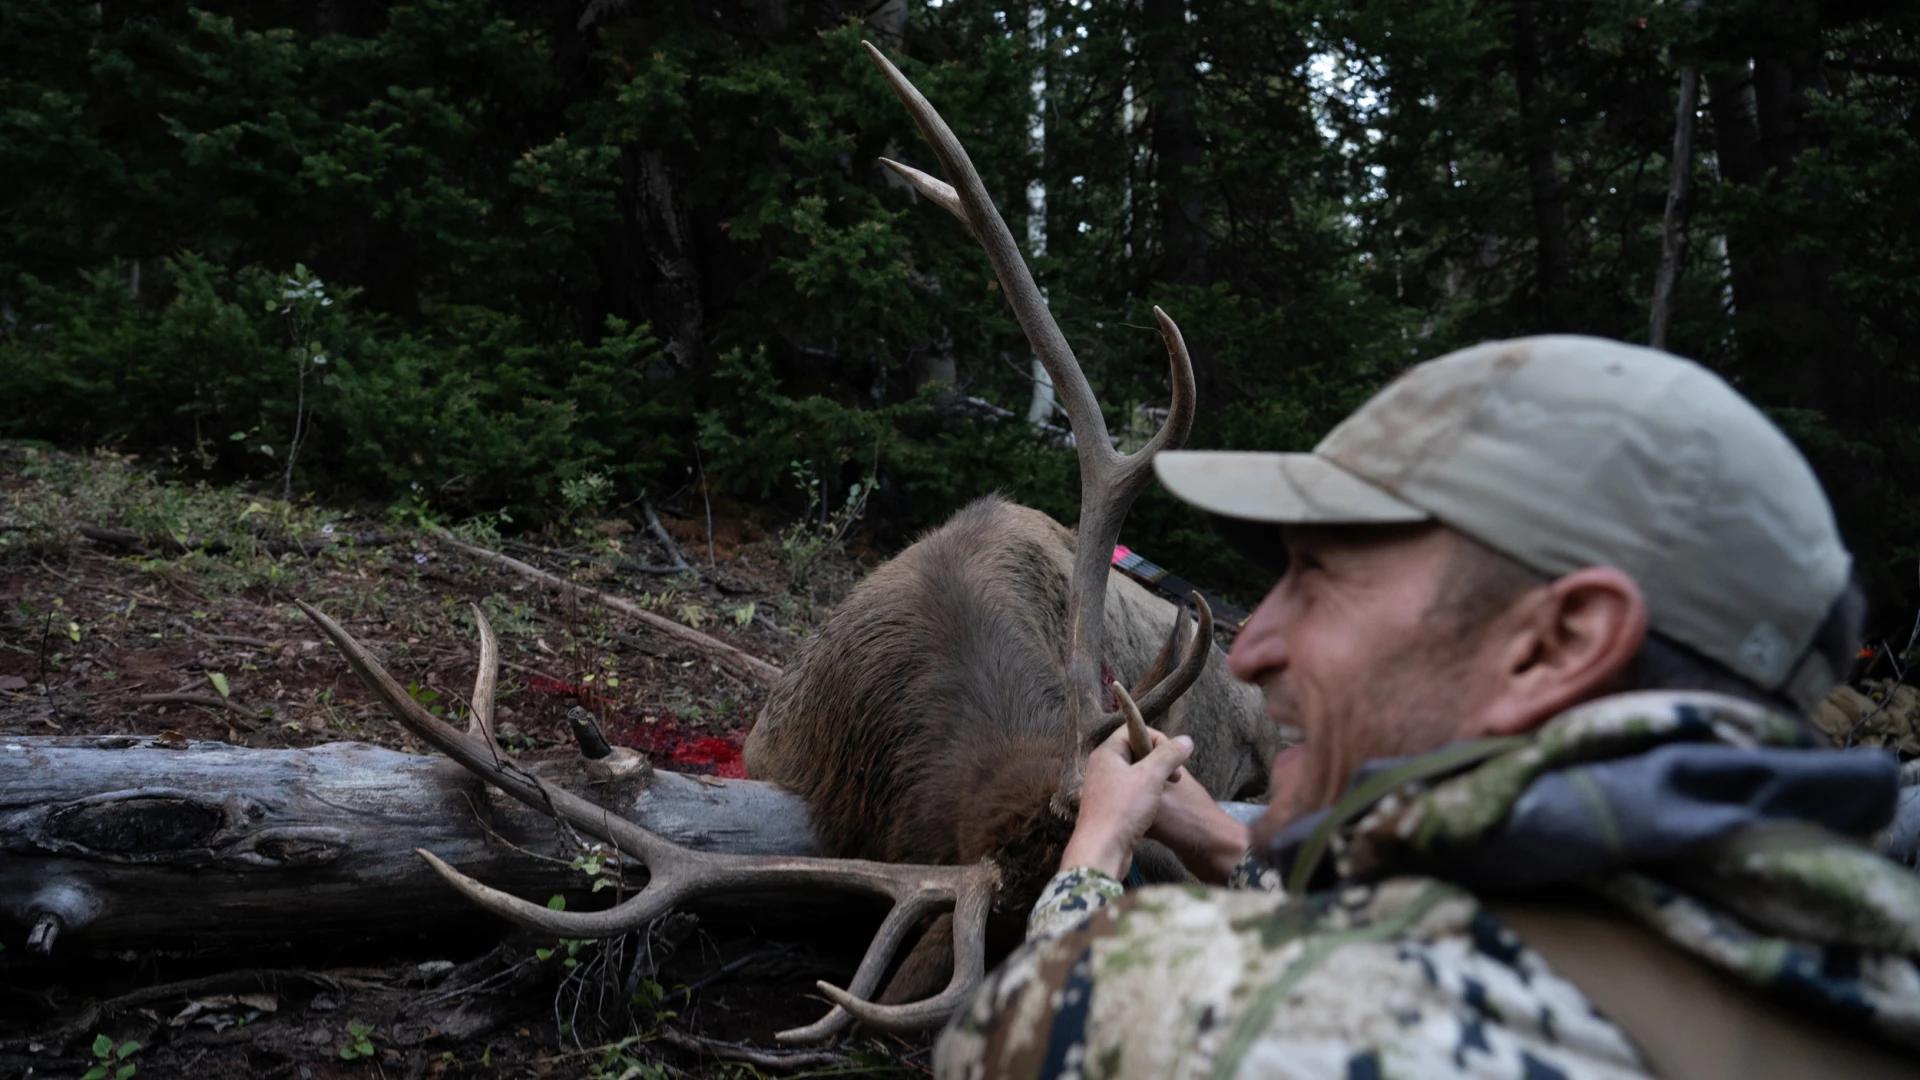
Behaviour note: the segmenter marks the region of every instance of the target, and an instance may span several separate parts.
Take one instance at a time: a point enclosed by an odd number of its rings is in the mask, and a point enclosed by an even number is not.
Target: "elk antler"
[[[299,607],[341,651],[350,666],[406,729],[503,792],[613,846],[646,867],[650,879],[638,893],[601,912],[558,912],[481,884],[423,849],[419,854],[454,888],[484,908],[523,925],[569,937],[612,937],[644,927],[673,907],[700,896],[799,885],[851,889],[884,896],[893,902],[847,989],[819,982],[818,990],[836,1004],[825,1017],[811,1025],[780,1032],[775,1038],[786,1042],[823,1041],[857,1021],[885,1030],[911,1030],[935,1026],[963,1005],[984,974],[985,925],[1002,873],[990,859],[970,866],[933,866],[807,857],[753,856],[698,851],[677,845],[585,799],[542,782],[500,753],[492,737],[492,692],[498,672],[493,632],[478,607],[473,610],[482,641],[482,663],[475,690],[473,724],[463,733],[423,709],[350,634],[319,610],[296,600]],[[954,973],[946,988],[933,997],[899,1006],[869,1002],[902,939],[930,914],[953,910]]]
[[[1143,755],[1148,744],[1145,727],[1165,713],[1198,678],[1209,656],[1213,625],[1210,607],[1202,596],[1195,593],[1197,632],[1190,641],[1186,633],[1188,624],[1184,610],[1178,611],[1167,640],[1130,692],[1117,683],[1111,689],[1120,708],[1106,716],[1081,738],[1081,749],[1086,752],[1108,737],[1122,722],[1128,726],[1136,760]]]
[[[1190,430],[1195,408],[1194,375],[1183,339],[1175,322],[1156,306],[1154,314],[1168,352],[1172,390],[1169,415],[1147,444],[1129,455],[1113,448],[1098,402],[1032,276],[1006,223],[995,207],[965,149],[932,105],[874,45],[863,44],[909,112],[953,183],[949,185],[914,168],[886,159],[881,160],[923,195],[962,219],[984,249],[1004,292],[1036,355],[1042,362],[1068,418],[1077,449],[1082,486],[1076,545],[1067,606],[1067,665],[1069,716],[1069,763],[1054,809],[1065,814],[1077,792],[1085,739],[1095,730],[1111,730],[1117,718],[1103,715],[1101,705],[1105,593],[1113,548],[1130,505],[1151,481],[1151,459],[1159,450],[1179,447]],[[1203,665],[1212,635],[1196,636],[1192,651]]]

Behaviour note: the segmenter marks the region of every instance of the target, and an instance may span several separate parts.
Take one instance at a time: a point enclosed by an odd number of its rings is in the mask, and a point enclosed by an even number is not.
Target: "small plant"
[[[598,1049],[599,1059],[592,1063],[587,1075],[590,1080],[664,1080],[669,1074],[663,1065],[637,1056],[634,1052],[648,1041],[645,1037],[631,1036]]]
[[[501,539],[501,526],[513,523],[512,517],[505,509],[473,516],[453,527],[452,532],[456,537],[474,545],[488,547],[497,547]]]
[[[592,881],[591,891],[598,892],[607,888],[619,888],[623,883],[617,853],[604,845],[596,844],[589,847],[585,853],[574,858],[571,864],[573,868],[587,874]]]
[[[109,1035],[101,1034],[96,1036],[90,1048],[95,1062],[82,1076],[81,1080],[126,1080],[136,1074],[137,1064],[127,1060],[141,1048],[141,1043],[132,1040],[116,1043]]]
[[[613,492],[613,481],[606,473],[595,470],[561,480],[560,489],[563,506],[563,524],[570,529],[581,528],[602,510]]]
[[[435,716],[443,718],[447,716],[446,706],[441,703],[442,696],[440,692],[415,682],[410,682],[407,687],[407,693],[412,700]]]
[[[796,460],[789,462],[789,475],[807,497],[807,509],[801,519],[779,532],[782,556],[790,572],[790,590],[796,593],[804,591],[821,559],[831,553],[840,551],[853,528],[863,517],[867,501],[875,482],[875,475],[871,471],[864,480],[850,485],[841,506],[830,511],[822,492],[820,478],[810,466]]]
[[[308,433],[309,410],[307,405],[306,388],[309,371],[327,365],[329,358],[317,338],[317,324],[320,310],[333,305],[333,300],[326,296],[324,283],[302,264],[296,264],[292,275],[284,279],[277,312],[288,320],[291,339],[289,352],[296,370],[296,399],[293,429],[288,443],[281,498],[290,501],[292,496],[292,482],[297,456]]]
[[[543,962],[560,954],[562,967],[570,970],[576,968],[580,964],[579,953],[588,943],[581,939],[562,938],[558,940],[555,947],[540,947],[535,949],[535,958]],[[557,911],[564,911],[566,907],[565,897],[556,893],[547,900],[547,908]],[[584,856],[573,860],[576,868],[584,869],[590,857]]]
[[[358,1020],[350,1020],[347,1027],[348,1041],[339,1051],[340,1058],[348,1061],[373,1058],[377,1051],[372,1040],[373,1030],[372,1026]]]

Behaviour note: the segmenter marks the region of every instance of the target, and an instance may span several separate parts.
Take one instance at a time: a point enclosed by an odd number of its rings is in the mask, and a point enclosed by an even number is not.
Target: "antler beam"
[[[1053,383],[1057,397],[1068,416],[1076,444],[1082,482],[1081,505],[1067,611],[1069,704],[1072,723],[1069,765],[1055,809],[1065,813],[1078,785],[1081,740],[1105,721],[1100,707],[1105,593],[1111,553],[1130,505],[1151,481],[1150,460],[1157,451],[1179,447],[1190,430],[1196,404],[1192,365],[1179,329],[1157,306],[1153,311],[1168,352],[1172,392],[1169,416],[1147,444],[1129,455],[1114,450],[1098,402],[1022,256],[1009,228],[995,207],[965,149],[935,108],[877,48],[866,42],[867,51],[907,109],[953,183],[948,184],[893,160],[885,163],[930,200],[958,216],[982,245],[1015,315]]]

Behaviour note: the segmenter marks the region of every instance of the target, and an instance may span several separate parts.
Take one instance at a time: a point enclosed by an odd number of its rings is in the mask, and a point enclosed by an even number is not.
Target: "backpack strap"
[[[1793,1011],[1594,900],[1556,896],[1550,899],[1493,900],[1485,906],[1628,1036],[1653,1074],[1685,1080],[1792,1080],[1812,1076],[1842,1076],[1857,1080],[1916,1076],[1916,1063],[1875,1039]]]

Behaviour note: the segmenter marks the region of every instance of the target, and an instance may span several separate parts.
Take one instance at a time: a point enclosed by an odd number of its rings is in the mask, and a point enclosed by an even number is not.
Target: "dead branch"
[[[781,668],[709,635],[649,611],[628,600],[572,582],[513,558],[460,540],[443,530],[438,535],[442,542],[474,558],[514,572],[540,583],[550,590],[593,602],[632,618],[653,629],[683,641],[722,662],[758,686],[770,685],[781,675]]]

